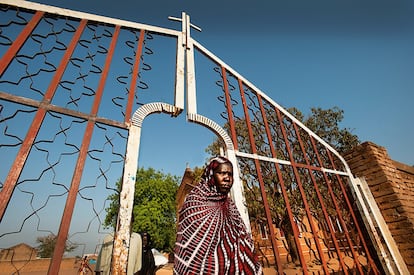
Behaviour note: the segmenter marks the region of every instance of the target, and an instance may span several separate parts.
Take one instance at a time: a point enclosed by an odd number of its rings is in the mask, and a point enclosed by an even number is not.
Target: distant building
[[[186,196],[192,189],[196,184],[194,181],[194,173],[192,169],[188,167],[187,167],[182,178],[181,183],[177,192],[176,199],[177,210],[179,211],[181,207],[184,202]],[[179,214],[178,213],[177,211],[177,215]]]
[[[0,250],[0,261],[8,261],[33,260],[37,258],[37,249],[30,246],[24,243],[20,243],[12,247]]]

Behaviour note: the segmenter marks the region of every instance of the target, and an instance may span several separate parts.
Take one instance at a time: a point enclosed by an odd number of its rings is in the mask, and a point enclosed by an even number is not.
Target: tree
[[[353,134],[351,129],[347,128],[340,128],[340,124],[344,117],[344,111],[335,105],[333,108],[324,110],[319,107],[317,108],[311,108],[311,114],[306,117],[296,108],[289,108],[288,111],[292,114],[306,126],[321,138],[327,142],[341,154],[345,153],[361,143],[357,135]]]
[[[347,128],[340,128],[340,124],[344,117],[344,111],[335,105],[332,109],[311,108],[311,113],[306,117],[300,110],[294,107],[288,108],[287,110],[307,127],[320,137],[327,142],[341,154],[346,152],[352,149],[361,143],[357,135],[353,134],[351,129]],[[235,123],[237,131],[242,133],[243,139],[246,143],[242,147],[249,147],[247,136],[247,128],[242,120],[236,120]],[[221,140],[217,139],[204,150],[212,156],[219,154],[219,148],[222,147]],[[227,123],[224,127],[228,130],[229,126]],[[259,128],[258,126],[253,124],[253,127]]]
[[[51,258],[53,254],[57,239],[57,236],[52,233],[46,236],[37,237],[36,242],[40,244],[37,247],[38,252],[38,256],[41,258]],[[77,248],[79,246],[76,244],[72,244],[67,241],[65,247],[64,251],[67,252],[71,252]]]
[[[148,232],[151,237],[153,247],[159,250],[167,252],[172,251],[175,243],[176,225],[176,193],[178,189],[179,179],[177,176],[173,176],[169,174],[165,174],[152,168],[139,168],[137,172],[134,197],[133,218],[133,222],[131,230],[135,232]],[[107,213],[103,226],[115,228],[116,224],[119,207],[119,192],[118,192],[107,197],[111,202],[109,207],[106,209]],[[118,190],[121,190],[121,179],[117,183]]]

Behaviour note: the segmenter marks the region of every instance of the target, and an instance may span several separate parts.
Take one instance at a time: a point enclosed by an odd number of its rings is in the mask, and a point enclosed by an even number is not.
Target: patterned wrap
[[[254,245],[237,208],[234,203],[228,195],[218,192],[213,175],[214,171],[220,164],[227,163],[232,164],[229,160],[223,157],[216,157],[211,160],[205,169],[200,183],[188,194],[182,207],[179,213],[179,221],[175,251],[174,274],[178,275],[195,274],[216,274],[220,275],[229,274],[262,274],[262,269],[254,252]]]

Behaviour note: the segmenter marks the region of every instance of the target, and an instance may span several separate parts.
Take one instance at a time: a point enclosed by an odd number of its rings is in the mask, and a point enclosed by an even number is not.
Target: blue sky
[[[179,30],[182,24],[168,20],[168,16],[181,17],[182,10],[190,15],[192,23],[202,28],[202,32],[192,31],[192,36],[199,42],[277,102],[284,107],[296,107],[306,114],[313,107],[330,108],[337,106],[345,111],[342,126],[349,128],[364,141],[370,141],[386,148],[391,158],[409,165],[414,165],[414,129],[413,125],[414,111],[414,1],[327,1],[318,0],[314,1],[244,1],[192,1],[188,0],[176,1],[89,0],[81,1],[36,0],[40,3]],[[184,116],[173,121],[152,115],[144,123],[141,146],[140,165],[155,167],[180,176],[187,162],[190,166],[202,166],[205,160],[204,148],[214,139],[207,129],[186,123]]]

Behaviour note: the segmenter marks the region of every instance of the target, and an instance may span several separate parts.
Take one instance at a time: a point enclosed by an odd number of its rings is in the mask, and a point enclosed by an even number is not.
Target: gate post
[[[234,150],[227,150],[227,156],[229,160],[233,163],[234,182],[230,193],[232,198],[236,205],[237,209],[238,209],[243,220],[246,226],[248,232],[251,233],[251,228],[248,211],[245,201],[243,184],[240,176],[238,163],[235,152]]]
[[[136,177],[138,166],[139,151],[142,123],[146,116],[153,113],[166,113],[175,116],[179,115],[181,113],[182,109],[166,103],[156,102],[141,106],[134,114],[131,120],[131,125],[129,131],[122,182],[120,197],[120,204],[116,230],[114,238],[114,246],[112,255],[111,274],[126,274],[129,249],[131,222],[132,212],[133,208]]]
[[[375,247],[375,249],[381,261],[382,266],[387,274],[409,274],[409,271],[400,253],[396,243],[392,236],[386,223],[371,192],[367,183],[364,178],[354,178],[350,177],[351,181],[352,193],[359,209],[363,215],[361,215],[366,227]]]

